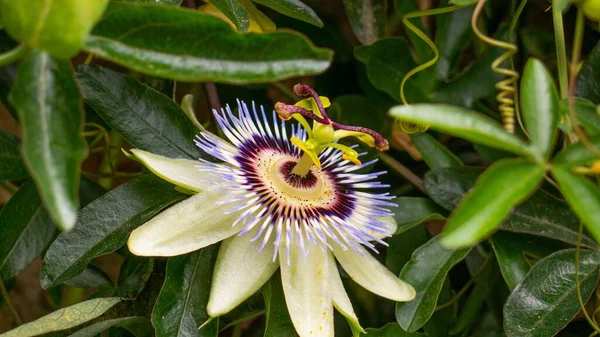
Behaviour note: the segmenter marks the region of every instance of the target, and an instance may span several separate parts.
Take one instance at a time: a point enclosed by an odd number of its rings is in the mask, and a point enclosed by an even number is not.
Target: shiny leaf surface
[[[332,55],[328,50],[314,47],[303,35],[290,31],[279,31],[261,34],[238,34],[226,23],[215,17],[178,8],[146,5],[143,6],[112,2],[108,7],[104,17],[97,25],[86,42],[85,49],[101,57],[143,73],[183,81],[214,81],[240,84],[275,81],[286,78],[321,73],[329,67]],[[169,38],[178,35],[177,39]],[[188,42],[183,45],[180,41]],[[146,24],[153,21],[153,25]]]
[[[18,113],[23,132],[23,157],[37,185],[42,200],[53,220],[63,230],[69,230],[74,226],[79,205],[77,194],[81,163],[86,155],[86,145],[80,133],[83,121],[83,110],[79,90],[72,76],[69,62],[56,60],[42,51],[33,51],[21,61],[16,80],[11,93],[11,100]]]
[[[205,337],[212,336],[216,337],[218,332],[218,318],[198,331],[198,329],[209,317],[206,310],[210,288],[212,269],[217,253],[217,246],[211,246],[189,254],[171,258],[168,261],[165,281],[152,311],[152,322],[156,330],[157,337],[189,337],[194,336]]]
[[[464,259],[470,249],[463,249],[455,250],[442,247],[438,236],[432,239],[422,246],[415,250],[410,261],[404,267],[398,277],[403,280],[412,285],[416,291],[416,297],[412,301],[396,304],[396,319],[402,328],[407,331],[412,332],[416,331],[420,328],[427,322],[434,312],[443,283],[449,270],[457,263]]]
[[[542,189],[515,208],[499,227],[498,229],[508,231],[546,237],[565,242],[572,245],[576,245],[579,221],[576,215],[567,205]],[[480,168],[458,167],[432,170],[425,175],[424,184],[427,194],[437,203],[448,210],[454,210],[468,190],[473,187],[477,178],[482,172]],[[585,234],[582,239],[582,245],[589,247],[597,247],[596,243]]]
[[[520,86],[521,91],[520,95],[521,111],[526,128],[533,146],[547,158],[550,154],[555,142],[559,120],[559,100],[557,90],[551,75],[542,62],[536,59],[532,58],[527,63],[524,70]]]
[[[398,106],[392,108],[389,112],[391,116],[400,120],[418,124],[423,124],[428,125],[432,128],[470,141],[524,155],[535,157],[531,149],[519,139],[505,131],[497,121],[473,111],[454,106],[439,104],[414,104],[410,105]]]
[[[580,308],[575,291],[575,249],[570,249],[557,252],[545,258],[535,265],[520,284],[516,287],[507,300],[504,307],[504,328],[508,337],[540,337],[553,336],[561,329],[576,315]],[[590,297],[598,281],[600,256],[598,252],[581,251],[579,267],[579,281],[581,292],[584,302]]]
[[[308,23],[314,25],[318,27],[323,27],[323,23],[314,11],[314,10],[307,5],[303,1],[297,0],[255,0],[253,1],[270,8],[282,14]]]
[[[46,249],[54,236],[55,228],[46,211],[42,206],[35,184],[31,181],[22,186],[17,192],[0,211],[0,280],[8,280],[15,277],[32,261]]]
[[[369,45],[375,42],[383,36],[385,32],[387,11],[386,0],[343,0],[345,11],[353,31],[358,40],[364,45]]]
[[[182,199],[184,195],[177,193],[172,185],[152,175],[145,175],[122,185],[98,198],[80,211],[77,224],[72,231],[60,234],[52,244],[46,253],[42,266],[41,279],[42,286],[46,289],[57,285],[79,274],[93,258],[115,251],[125,243],[128,235],[131,231],[148,220],[169,204]]]
[[[446,225],[441,243],[446,246],[455,248],[471,246],[491,233],[510,212],[514,206],[518,204],[534,192],[544,175],[545,171],[544,167],[519,159],[504,159],[495,163],[480,176],[475,185],[464,197],[450,216]]]
[[[131,77],[103,68],[95,66],[78,67],[76,74],[86,102],[113,128],[117,131],[129,142],[136,147],[156,154],[173,158],[189,158],[196,159],[204,155],[192,141],[198,131],[189,120],[181,108],[168,97],[148,87]]]
[[[14,180],[26,178],[29,175],[21,157],[19,139],[10,134],[0,131],[0,180]]]

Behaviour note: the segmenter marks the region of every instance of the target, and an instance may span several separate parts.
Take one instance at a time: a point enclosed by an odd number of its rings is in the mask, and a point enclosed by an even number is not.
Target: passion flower
[[[387,149],[387,141],[374,131],[365,128],[343,125],[330,120],[325,111],[330,100],[318,96],[312,88],[298,84],[294,89],[299,96],[311,96],[293,105],[278,103],[273,114],[274,122],[270,123],[263,108],[257,109],[238,101],[238,116],[228,107],[220,112],[214,111],[215,117],[227,141],[207,131],[201,131],[195,142],[203,151],[221,162],[216,163],[201,159],[197,161],[167,158],[137,149],[132,150],[134,157],[163,179],[191,191],[196,194],[164,211],[131,233],[128,244],[133,254],[145,256],[173,256],[188,253],[222,240],[215,267],[207,310],[211,317],[217,317],[230,311],[257,291],[280,267],[283,287],[289,314],[300,337],[333,336],[333,306],[346,317],[356,335],[362,331],[338,272],[336,260],[352,279],[371,292],[394,301],[409,301],[415,297],[415,290],[379,263],[368,250],[377,252],[373,242],[385,243],[382,239],[392,235],[396,228],[390,208],[395,206],[389,193],[372,191],[388,188],[376,179],[386,172],[356,173],[360,169],[373,164],[375,160],[362,164],[355,149],[336,142],[342,138],[351,136],[381,150]],[[291,125],[290,139],[284,121],[277,120],[276,113],[283,120],[296,119],[300,124]],[[305,117],[313,119],[312,128]]]

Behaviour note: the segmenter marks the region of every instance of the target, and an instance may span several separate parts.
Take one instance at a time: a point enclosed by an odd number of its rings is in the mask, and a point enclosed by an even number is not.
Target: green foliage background
[[[343,280],[367,336],[481,336],[587,336],[598,332],[600,256],[600,109],[599,0],[533,0],[466,0],[415,1],[411,0],[254,0],[212,0],[210,5],[193,0],[119,1],[98,0],[0,1],[0,187],[3,191],[0,219],[0,336],[250,336],[295,336],[277,275],[239,308],[198,330],[208,317],[205,308],[218,244],[187,255],[167,259],[135,257],[124,246],[130,232],[165,208],[187,196],[127,158],[120,150],[134,147],[172,158],[197,158],[205,156],[192,142],[200,124],[217,133],[210,109],[242,99],[271,108],[276,101],[296,102],[291,87],[296,83],[309,84],[333,102],[328,114],[340,123],[366,126],[383,134],[392,143],[389,153],[369,152],[389,174],[383,178],[396,196],[398,231],[376,257],[418,291],[414,301],[395,304],[365,291],[342,274]],[[504,130],[497,99],[499,81],[508,78],[491,67],[506,51],[506,46],[486,43],[474,31],[470,21],[480,7],[477,24],[482,33],[517,47],[517,52],[497,64],[519,78],[512,85],[517,112],[514,135]],[[405,24],[408,13],[414,26],[431,39],[440,55],[431,66],[412,75],[408,72],[434,58],[434,49]],[[336,316],[336,336],[352,335],[342,316]],[[42,294],[35,303],[25,302],[23,293]]]

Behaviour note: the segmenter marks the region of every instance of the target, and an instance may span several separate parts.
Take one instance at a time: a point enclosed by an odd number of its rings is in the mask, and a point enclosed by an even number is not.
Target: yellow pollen
[[[321,270],[320,268],[317,273],[317,275],[321,276],[323,272],[322,268]]]
[[[355,164],[357,165],[361,165],[362,164],[360,160],[357,158],[349,156],[346,154],[342,154],[342,158],[346,160],[350,161]]]
[[[323,191],[323,193],[328,196],[331,195],[331,190],[327,189]]]

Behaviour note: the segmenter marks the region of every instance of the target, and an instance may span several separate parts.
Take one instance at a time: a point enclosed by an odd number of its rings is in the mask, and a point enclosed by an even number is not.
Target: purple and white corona
[[[336,142],[341,138],[354,137],[383,151],[388,143],[378,134],[366,128],[342,125],[329,119],[324,109],[330,104],[327,98],[318,96],[309,86],[297,85],[293,90],[300,96],[311,96],[293,105],[279,103],[274,107],[281,120],[270,123],[262,107],[258,110],[238,101],[237,117],[229,107],[214,115],[227,141],[207,131],[201,131],[195,142],[205,152],[221,162],[167,158],[136,149],[132,150],[134,157],[161,178],[195,193],[189,198],[167,209],[134,231],[127,242],[133,254],[145,256],[173,256],[188,253],[222,240],[215,267],[207,311],[212,318],[230,311],[257,291],[279,268],[289,314],[300,337],[333,336],[333,306],[346,317],[355,335],[363,331],[341,282],[335,260],[357,282],[371,292],[396,301],[408,301],[415,297],[414,289],[389,271],[374,258],[368,250],[376,251],[373,242],[385,243],[382,239],[392,235],[396,228],[390,209],[395,206],[377,178],[386,172],[356,173],[375,161],[361,163],[355,149]],[[299,122],[291,125],[289,134],[283,122],[292,118]],[[312,127],[305,117],[313,120]]]

